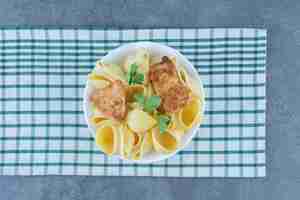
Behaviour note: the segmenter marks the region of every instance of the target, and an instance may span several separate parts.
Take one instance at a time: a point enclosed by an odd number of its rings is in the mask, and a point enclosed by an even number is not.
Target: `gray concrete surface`
[[[0,177],[0,200],[21,200],[51,199],[60,200],[94,199],[101,200],[119,199],[168,200],[218,199],[227,200],[248,199],[292,200],[300,198],[300,70],[300,0],[176,0],[73,0],[1,0],[0,5],[0,25],[95,25],[108,28],[147,27],[263,27],[269,30],[268,38],[267,97],[267,177],[263,179],[218,179],[202,178],[198,179],[166,178],[83,177],[67,176],[29,177]]]

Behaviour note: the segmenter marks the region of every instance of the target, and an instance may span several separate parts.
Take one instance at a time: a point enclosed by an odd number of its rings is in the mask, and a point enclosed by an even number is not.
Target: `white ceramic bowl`
[[[197,71],[191,63],[178,51],[170,47],[158,43],[148,42],[137,42],[123,45],[111,51],[105,56],[101,59],[106,62],[109,63],[123,64],[122,63],[128,55],[132,55],[139,48],[146,48],[150,53],[150,57],[160,57],[164,56],[175,57],[179,66],[183,66],[186,70],[189,76],[197,82],[199,87],[202,99],[202,115],[203,115],[205,104],[204,99],[204,91],[202,83]],[[113,156],[118,157],[121,159],[137,163],[150,163],[159,161],[167,159],[174,155],[178,152],[186,147],[197,133],[197,130],[201,122],[199,122],[186,133],[182,138],[180,146],[175,152],[169,154],[165,154],[153,152],[146,155],[140,160],[129,160],[125,159],[118,155]],[[90,107],[90,103],[88,100],[89,88],[87,84],[84,91],[83,102],[83,108],[86,122],[91,133],[95,138],[96,132],[96,127],[91,124],[88,119],[91,117],[92,113]]]

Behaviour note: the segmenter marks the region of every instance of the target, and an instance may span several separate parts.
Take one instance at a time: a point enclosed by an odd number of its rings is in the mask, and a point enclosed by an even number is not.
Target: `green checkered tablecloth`
[[[92,28],[73,29],[45,28],[0,28],[0,175],[92,175],[115,176],[155,176],[178,177],[264,177],[266,169],[265,154],[265,112],[266,98],[265,94],[266,44],[266,30],[258,29],[153,29],[107,30]],[[189,59],[197,68],[204,83],[207,103],[204,122],[193,141],[177,155],[165,161],[149,164],[133,164],[105,156],[97,149],[85,123],[82,108],[83,89],[87,75],[94,65],[96,60],[102,57],[110,50],[122,44],[138,41],[152,41],[166,44],[177,49]]]

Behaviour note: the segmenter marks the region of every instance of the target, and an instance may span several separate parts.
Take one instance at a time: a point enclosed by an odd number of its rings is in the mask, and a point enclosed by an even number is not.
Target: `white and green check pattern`
[[[0,175],[92,175],[115,176],[155,176],[178,177],[265,177],[266,166],[265,157],[265,108],[266,30],[256,29],[156,29],[110,30],[84,28],[77,29],[7,28],[0,28]],[[82,96],[86,78],[96,61],[109,51],[123,44],[137,41],[152,41],[166,44],[177,49],[189,59],[197,68],[204,83],[206,98],[205,119],[197,135],[189,145],[177,155],[165,161],[151,164],[133,164],[105,156],[97,149],[85,123],[82,108]]]

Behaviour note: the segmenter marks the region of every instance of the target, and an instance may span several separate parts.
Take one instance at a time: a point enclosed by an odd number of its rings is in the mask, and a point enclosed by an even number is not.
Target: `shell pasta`
[[[158,58],[152,58],[150,53],[144,48],[140,48],[119,63],[107,63],[101,60],[97,61],[94,69],[88,76],[87,87],[89,92],[88,97],[89,106],[91,111],[89,118],[89,123],[96,129],[95,142],[101,151],[108,155],[118,155],[125,159],[132,160],[139,160],[146,156],[154,154],[169,154],[174,152],[181,147],[182,138],[187,132],[202,121],[203,98],[196,81],[191,78],[185,68],[176,62],[176,57],[169,57],[165,56]]]

